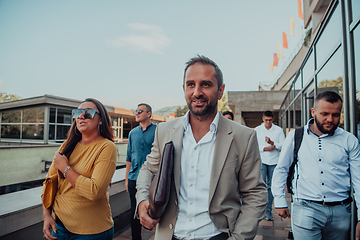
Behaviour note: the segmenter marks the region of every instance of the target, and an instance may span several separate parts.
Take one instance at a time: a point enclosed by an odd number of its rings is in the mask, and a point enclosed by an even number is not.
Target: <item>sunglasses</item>
[[[73,109],[72,112],[72,118],[74,119],[78,119],[83,112],[83,117],[86,119],[93,119],[96,113],[100,116],[100,113],[95,110],[96,109],[92,109],[86,108],[88,109]]]
[[[145,112],[145,110],[139,109],[137,110],[135,110],[134,113],[137,114],[142,114],[140,113]]]

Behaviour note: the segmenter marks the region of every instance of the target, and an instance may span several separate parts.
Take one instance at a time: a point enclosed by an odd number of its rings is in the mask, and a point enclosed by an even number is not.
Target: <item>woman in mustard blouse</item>
[[[89,98],[83,101],[78,109],[74,109],[72,113],[74,121],[69,131],[67,139],[56,153],[48,174],[50,176],[58,171],[58,189],[52,209],[43,207],[44,226],[43,227],[44,238],[50,240],[56,239],[60,240],[65,239],[97,239],[105,240],[112,239],[114,234],[113,222],[109,202],[108,188],[116,168],[116,158],[117,150],[113,141],[113,137],[109,115],[104,105],[97,100]],[[52,217],[52,211],[55,213]]]

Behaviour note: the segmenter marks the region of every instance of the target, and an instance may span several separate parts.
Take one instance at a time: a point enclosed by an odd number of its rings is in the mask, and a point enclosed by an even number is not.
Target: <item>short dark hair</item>
[[[323,99],[328,102],[333,103],[340,101],[342,105],[342,99],[339,94],[333,91],[325,91],[318,94],[315,99],[314,105],[315,107],[316,103],[322,99]]]
[[[273,112],[269,110],[268,110],[263,113],[263,117],[266,117],[264,116],[269,117],[275,118],[274,117]]]
[[[230,115],[232,120],[234,120],[234,114],[230,111],[225,111],[221,114],[224,116],[225,115]]]
[[[216,63],[212,60],[202,55],[197,55],[197,57],[195,57],[191,58],[187,63],[186,61],[186,66],[184,72],[184,82],[187,69],[191,66],[197,63],[199,63],[205,65],[212,65],[215,69],[215,73],[214,75],[217,80],[218,85],[218,89],[220,89],[220,88],[223,83],[223,76],[222,72]]]
[[[142,106],[142,105],[146,107],[146,111],[151,113],[150,118],[152,114],[152,109],[150,105],[145,103],[141,103],[139,104],[138,105],[138,106]]]

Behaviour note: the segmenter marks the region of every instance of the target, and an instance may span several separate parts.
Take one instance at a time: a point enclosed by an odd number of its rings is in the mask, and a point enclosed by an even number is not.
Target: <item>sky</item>
[[[80,100],[90,97],[96,98],[106,105],[130,109],[135,109],[138,103],[149,103],[155,111],[164,107],[186,105],[182,86],[185,63],[197,54],[204,55],[215,61],[223,72],[225,87],[225,91],[258,91],[259,82],[272,82],[295,47],[301,39],[303,22],[298,16],[297,0],[226,0],[222,1],[204,0],[160,1],[161,0],[115,1],[109,0],[105,1],[81,0],[72,1],[18,0],[0,0],[0,91],[26,98],[47,94]],[[279,59],[279,66],[274,68],[275,73],[271,74],[269,64],[277,50],[277,44],[282,44],[282,31],[288,35],[289,48],[284,50],[284,59]],[[289,31],[289,14],[295,18],[295,36],[291,37]]]

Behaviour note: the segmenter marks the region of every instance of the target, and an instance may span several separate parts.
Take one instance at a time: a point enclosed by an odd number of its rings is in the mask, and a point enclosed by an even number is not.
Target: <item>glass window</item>
[[[321,67],[321,66],[336,46],[340,43],[342,35],[342,25],[341,27],[342,22],[340,9],[339,5],[338,5],[333,13],[331,17],[315,46],[317,59],[316,64],[317,62],[317,68]]]
[[[360,16],[359,17],[360,13],[360,1],[358,0],[351,0],[352,9],[352,13],[353,21],[356,21]]]
[[[299,96],[295,101],[294,105],[295,117],[295,128],[297,128],[302,126],[301,119],[301,96]]]
[[[117,127],[118,125],[118,117],[114,116],[109,117],[111,118],[111,121],[112,127]]]
[[[1,138],[5,138],[20,139],[20,125],[2,125],[1,128]]]
[[[55,140],[55,125],[49,125],[49,140]]]
[[[49,122],[51,123],[55,123],[56,113],[56,108],[50,108],[50,117]]]
[[[118,132],[119,134],[119,128],[113,128],[113,134],[115,138],[119,138]]]
[[[294,128],[294,118],[293,105],[291,105],[289,109],[289,130],[293,130]]]
[[[295,81],[295,91],[301,90],[302,86],[301,75],[300,73]],[[297,95],[297,92],[296,93]]]
[[[294,97],[294,86],[292,86],[290,91],[289,94],[290,92],[289,97],[289,102],[291,103],[294,99],[295,95]]]
[[[354,30],[353,34],[354,38],[354,48],[355,68],[355,75],[356,91],[356,95],[357,113],[356,117],[357,129],[357,135],[360,140],[360,25],[358,25],[358,27]],[[356,1],[358,0],[354,0]]]
[[[43,139],[44,135],[44,125],[37,124],[33,125],[32,124],[30,125],[23,125],[22,139]]]
[[[9,110],[11,111],[6,111],[2,112],[2,123],[21,123],[21,110]]]
[[[45,113],[45,107],[36,107],[34,108],[24,108],[23,111],[23,123],[44,123]]]
[[[57,125],[57,131],[56,140],[65,139],[67,138],[67,134],[71,126],[69,126]]]
[[[61,123],[70,124],[72,123],[72,110],[64,109],[58,109],[57,118],[57,123]]]
[[[343,54],[342,47],[340,47],[332,57],[321,70],[317,75],[317,93],[323,92],[324,91],[331,90],[337,92],[343,99]]]
[[[285,109],[287,109],[289,105],[289,102],[290,94],[288,91],[288,93],[285,100],[284,105],[285,105]]]
[[[304,66],[302,72],[303,78],[303,82],[307,84],[312,77],[314,73],[314,55],[312,51]]]

